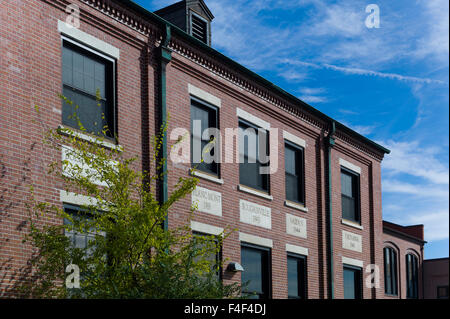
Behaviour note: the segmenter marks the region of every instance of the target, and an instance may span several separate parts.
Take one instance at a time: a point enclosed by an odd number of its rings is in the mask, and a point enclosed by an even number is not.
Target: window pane
[[[344,195],[342,195],[342,210],[343,218],[349,220],[355,221],[357,220],[356,216],[355,207],[355,199],[347,197]]]
[[[110,106],[111,101],[106,90],[107,75],[106,66],[109,62],[100,58],[96,59],[91,54],[80,49],[74,49],[71,44],[65,44],[62,51],[62,55],[63,67],[62,71],[63,83],[63,95],[69,100],[73,102],[73,106],[63,102],[63,124],[79,129],[78,121],[68,118],[75,112],[88,133],[92,133],[98,135],[103,135],[102,131],[106,125],[110,131],[106,135],[112,137],[113,133],[114,114]],[[100,91],[100,96],[102,100],[98,103],[96,100],[96,92],[98,88]],[[77,104],[78,110],[74,109]],[[100,103],[100,107],[96,105]]]
[[[243,247],[242,250],[241,262],[245,272],[242,272],[242,283],[247,283],[245,282],[250,281],[246,288],[246,292],[255,292],[258,294],[263,294],[262,271],[262,259],[261,252],[257,250]]]
[[[101,101],[97,102],[95,98],[72,90],[64,86],[63,91],[63,95],[69,100],[73,101],[73,106],[65,104],[63,108],[63,124],[73,127],[79,128],[78,123],[75,118],[70,118],[75,112],[82,124],[86,129],[88,133],[100,135],[104,126],[108,124],[106,118],[106,105],[105,101]],[[75,105],[78,105],[78,110],[75,109]],[[101,115],[105,113],[105,116]]]
[[[288,147],[286,147],[285,150],[285,167],[286,173],[288,173],[295,176],[296,175],[298,175],[297,169],[297,165],[296,165],[298,158],[297,157],[296,151]]]
[[[214,174],[218,174],[218,167],[216,162],[208,163],[204,162],[198,163],[199,160],[204,158],[205,155],[204,150],[206,146],[210,141],[210,139],[203,139],[202,135],[204,131],[209,128],[217,128],[216,121],[216,112],[212,109],[201,105],[194,101],[192,101],[191,106],[191,157],[192,165],[196,167],[199,170],[209,173]],[[201,145],[200,150],[198,148],[194,148],[194,143],[198,143],[198,145]],[[210,154],[211,157],[214,156],[214,149],[211,149]],[[200,152],[200,154],[195,154],[196,156],[194,158],[194,152]],[[194,123],[199,126],[194,128]]]
[[[352,176],[349,175],[344,173],[341,173],[341,193],[349,197],[353,197],[352,180]]]
[[[298,263],[296,258],[289,258],[289,256],[287,261],[288,273],[288,296],[291,297],[299,297],[299,291],[298,280],[299,270]]]
[[[299,179],[297,176],[289,175],[291,174],[286,174],[285,179],[286,177],[286,198],[291,201],[293,201],[300,202],[299,191],[299,187],[300,187],[299,183]]]
[[[258,158],[259,142],[258,130],[240,122],[239,127],[239,143],[240,165],[240,184],[242,184],[259,190],[268,191],[269,178],[267,174],[261,174],[261,167],[263,167]]]
[[[356,296],[355,291],[356,287],[354,270],[348,269],[344,269],[344,298],[347,299],[355,299]]]
[[[244,294],[251,293],[256,293],[257,295],[250,298],[269,298],[270,280],[269,252],[266,250],[243,246],[241,249],[241,263],[244,269],[241,279],[243,284],[249,281],[249,284],[244,289]]]
[[[352,268],[344,267],[343,271],[344,287],[344,299],[361,299],[361,292],[360,287],[361,281],[360,283],[361,270],[356,269]]]

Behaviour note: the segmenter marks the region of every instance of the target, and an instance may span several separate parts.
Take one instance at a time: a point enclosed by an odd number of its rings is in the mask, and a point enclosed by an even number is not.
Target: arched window
[[[384,247],[384,269],[385,289],[385,293],[392,295],[397,295],[398,291],[397,278],[398,278],[397,271],[397,253],[393,248],[389,247]]]
[[[415,255],[411,254],[407,254],[406,257],[406,274],[407,294],[407,298],[417,299],[418,297],[418,259]]]

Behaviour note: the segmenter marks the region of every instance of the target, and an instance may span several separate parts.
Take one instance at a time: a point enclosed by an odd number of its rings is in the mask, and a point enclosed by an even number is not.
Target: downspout
[[[171,29],[169,25],[165,24],[163,27],[163,38],[159,48],[160,57],[159,70],[159,101],[161,114],[160,115],[160,128],[166,127],[167,123],[167,110],[166,97],[167,93],[166,78],[166,67],[173,57],[171,55],[172,51],[168,48],[171,38]],[[162,175],[160,189],[160,203],[163,204],[168,200],[168,185],[167,162],[168,159],[167,154],[167,131],[163,131],[161,148],[162,147],[160,159],[163,160],[161,171]],[[163,224],[164,230],[168,230],[168,214],[167,214]]]
[[[334,135],[336,130],[336,126],[334,120],[331,123],[331,129],[326,138],[326,143],[328,154],[327,153],[328,165],[327,169],[328,171],[328,234],[329,232],[328,241],[328,253],[329,261],[328,274],[329,298],[334,300],[334,275],[333,238],[332,215],[332,169],[331,154],[331,150],[335,143]]]

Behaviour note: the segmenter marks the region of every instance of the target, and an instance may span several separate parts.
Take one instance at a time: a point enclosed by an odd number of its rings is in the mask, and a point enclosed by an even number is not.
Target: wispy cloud
[[[280,62],[285,64],[316,68],[317,69],[326,69],[335,71],[340,72],[346,74],[355,75],[370,76],[390,79],[409,82],[422,83],[432,83],[445,84],[446,82],[439,80],[434,79],[403,75],[394,73],[388,73],[358,68],[343,67],[326,63],[320,64],[302,61],[297,61],[290,59],[284,59],[280,61]]]
[[[393,193],[414,195],[419,197],[432,198],[437,198],[445,200],[448,200],[449,196],[449,192],[445,188],[437,186],[428,186],[424,183],[414,184],[404,182],[396,180],[385,179],[382,183],[382,187],[383,191]]]
[[[328,98],[325,96],[326,90],[325,88],[315,88],[303,87],[298,90],[299,94],[300,92],[299,98],[304,101],[308,103],[314,104],[315,103],[323,103],[328,102]]]
[[[424,146],[419,143],[419,141],[403,142],[397,142],[390,140],[385,142],[378,142],[392,150],[391,153],[383,160],[382,165],[387,174],[392,175],[407,174],[413,176],[422,178],[432,183],[436,184],[449,185],[449,168],[440,161],[437,156],[439,149],[435,147]]]

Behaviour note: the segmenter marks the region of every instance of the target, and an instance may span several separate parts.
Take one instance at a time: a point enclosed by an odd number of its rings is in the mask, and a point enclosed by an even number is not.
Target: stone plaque
[[[254,225],[268,229],[271,229],[271,209],[267,207],[263,206],[244,200],[240,200],[240,221],[245,223]]]
[[[307,222],[305,218],[298,217],[290,214],[286,214],[286,230],[287,234],[288,234],[303,238],[307,238]]]
[[[342,242],[343,248],[359,252],[362,252],[362,236],[360,235],[349,232],[343,230],[342,233]]]
[[[221,193],[197,186],[192,193],[192,205],[197,204],[198,211],[207,213],[218,216],[222,216],[222,200]]]

